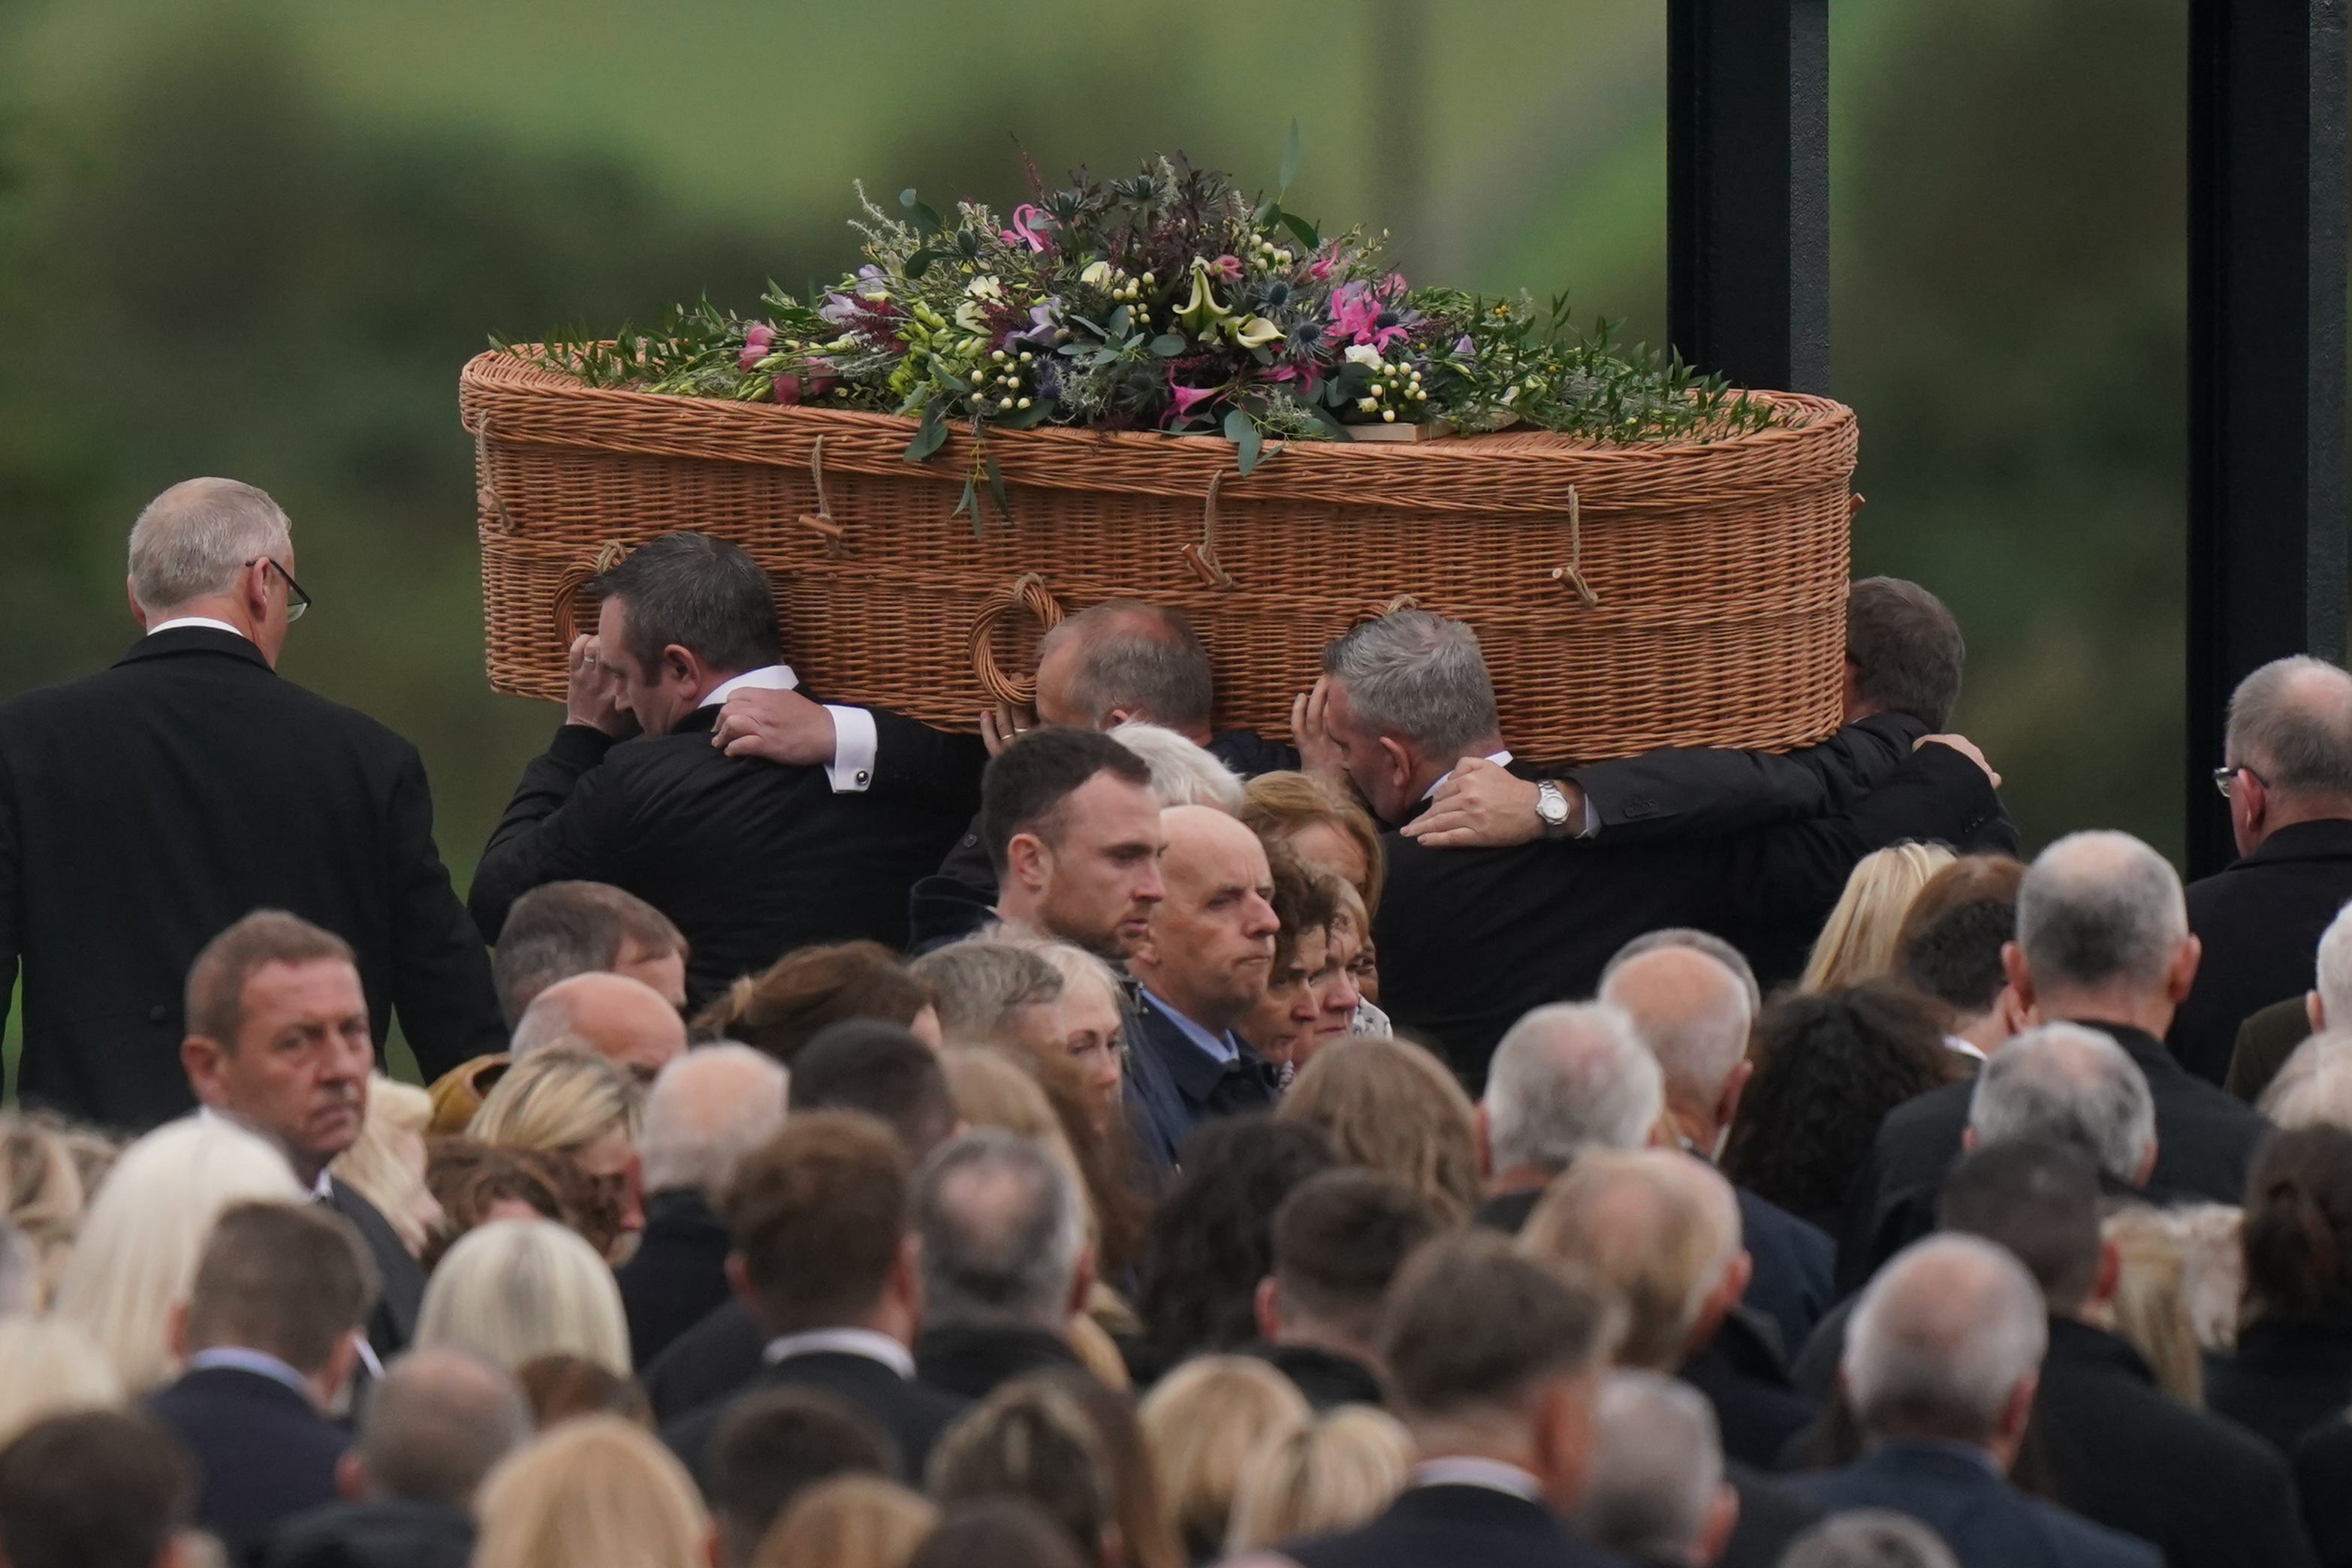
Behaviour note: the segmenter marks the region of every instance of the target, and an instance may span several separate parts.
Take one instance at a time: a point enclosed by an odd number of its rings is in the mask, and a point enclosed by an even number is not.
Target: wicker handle
[[[1587,582],[1581,574],[1580,527],[1580,502],[1575,488],[1571,484],[1568,490],[1570,527],[1570,558],[1566,567],[1556,567],[1548,574],[1549,578],[1569,587],[1586,606],[1594,607],[1600,604],[1599,595]]]
[[[983,689],[997,702],[1026,706],[1035,700],[1035,679],[1021,682],[1006,675],[996,662],[992,644],[993,632],[1000,620],[1017,606],[1027,611],[1043,630],[1050,630],[1063,619],[1063,610],[1046,587],[1042,574],[1034,572],[1023,574],[1009,585],[991,591],[976,615],[969,635],[968,649],[973,670]]]
[[[577,597],[589,582],[615,567],[629,552],[620,541],[608,541],[589,562],[575,561],[560,574],[551,595],[551,612],[559,647],[568,650],[579,632]]]
[[[815,514],[803,513],[797,519],[799,525],[821,541],[828,557],[837,558],[848,552],[845,547],[846,530],[833,519],[825,487],[823,461],[824,436],[819,433],[814,439],[810,460],[817,509]]]
[[[1202,539],[1196,543],[1187,543],[1179,551],[1192,571],[1206,585],[1222,590],[1231,590],[1238,585],[1237,581],[1224,569],[1216,553],[1215,533],[1218,518],[1217,504],[1219,488],[1223,476],[1221,470],[1210,478],[1205,496]]]
[[[516,534],[520,530],[499,492],[487,450],[488,423],[487,419],[476,432],[478,475],[478,510],[485,516],[495,515],[501,531],[509,535]]]

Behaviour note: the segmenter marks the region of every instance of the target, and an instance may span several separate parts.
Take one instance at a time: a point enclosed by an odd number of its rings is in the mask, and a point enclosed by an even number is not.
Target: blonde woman
[[[481,1529],[471,1568],[707,1568],[711,1526],[692,1481],[677,1458],[646,1429],[615,1416],[588,1416],[562,1424],[507,1458],[486,1479],[477,1502]]]
[[[383,1215],[412,1256],[418,1255],[443,1217],[441,1208],[427,1186],[425,1133],[434,1115],[433,1099],[425,1089],[375,1074],[371,1077],[362,1135],[330,1165],[334,1178],[359,1193]]]
[[[124,1388],[107,1358],[80,1331],[62,1320],[17,1317],[0,1321],[0,1447],[4,1447],[24,1430],[48,1416],[79,1410],[118,1407],[124,1403]]]
[[[564,1226],[544,1219],[499,1219],[479,1226],[453,1244],[432,1275],[425,1295],[415,1342],[419,1346],[447,1345],[478,1354],[511,1373],[543,1356],[572,1353],[625,1377],[632,1371],[625,1309],[610,1268],[583,1239]]]
[[[231,1205],[250,1201],[309,1202],[311,1198],[277,1148],[220,1119],[191,1116],[151,1132],[126,1149],[95,1194],[56,1289],[53,1314],[82,1331],[108,1360],[127,1394],[136,1397],[167,1382],[174,1370],[167,1346],[167,1326],[173,1306],[187,1298],[201,1255],[219,1215]]]
[[[541,1152],[565,1157],[583,1179],[584,1199],[580,1230],[609,1258],[625,1257],[644,1226],[642,1198],[634,1175],[635,1147],[642,1114],[638,1088],[625,1071],[599,1055],[554,1048],[511,1066],[490,1091],[467,1129],[470,1138],[488,1144]]]
[[[1139,1414],[1166,1508],[1192,1562],[1214,1559],[1228,1538],[1244,1471],[1263,1446],[1286,1437],[1310,1422],[1312,1411],[1294,1384],[1266,1363],[1251,1357],[1215,1354],[1186,1362],[1160,1380],[1143,1402]]]
[[[1329,1137],[1343,1162],[1367,1167],[1397,1178],[1429,1201],[1449,1226],[1467,1220],[1482,1197],[1475,1112],[1454,1075],[1427,1050],[1402,1039],[1361,1037],[1339,1041],[1316,1054],[1281,1102],[1278,1118],[1317,1126]]]
[[[1843,989],[1886,975],[1892,972],[1897,937],[1909,907],[1927,880],[1957,858],[1948,847],[1913,842],[1895,845],[1868,854],[1857,863],[1815,943],[1798,988],[1803,993],[1817,994]]]
[[[1227,1552],[1238,1553],[1286,1541],[1352,1530],[1381,1514],[1402,1491],[1415,1462],[1412,1440],[1400,1421],[1368,1405],[1341,1405],[1307,1425],[1275,1433],[1246,1460],[1235,1496]]]
[[[870,1475],[841,1475],[818,1483],[800,1494],[770,1529],[751,1560],[751,1568],[904,1568],[939,1521],[938,1510],[927,1500],[896,1482]]]
[[[79,1231],[94,1182],[85,1179],[79,1141],[94,1140],[98,1136],[38,1112],[0,1116],[0,1181],[6,1183],[0,1215],[16,1227],[31,1254],[33,1268],[31,1299],[20,1305],[37,1310],[47,1305]]]
[[[2124,1207],[2103,1222],[2103,1237],[2114,1247],[2119,1265],[2115,1290],[2104,1308],[2105,1326],[2138,1351],[2165,1391],[2192,1409],[2204,1405],[2204,1362],[2188,1295],[2188,1261],[2181,1234],[2157,1209],[2134,1204]]]

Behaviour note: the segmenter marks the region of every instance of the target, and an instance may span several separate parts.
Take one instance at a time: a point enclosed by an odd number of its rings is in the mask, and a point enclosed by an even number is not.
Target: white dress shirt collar
[[[1974,1044],[1957,1035],[1948,1034],[1944,1036],[1944,1044],[1950,1051],[1973,1058],[1979,1063],[1987,1062],[1989,1058],[1983,1051]]]
[[[1488,754],[1485,760],[1498,765],[1507,766],[1514,759],[1511,751],[1505,749]],[[1424,801],[1431,798],[1435,793],[1452,775],[1454,770],[1450,769],[1430,785],[1422,797]]]
[[[698,706],[705,708],[721,704],[737,690],[750,689],[793,690],[798,688],[797,675],[789,665],[780,663],[743,672],[713,689]]]
[[[906,1346],[890,1337],[870,1330],[837,1327],[782,1336],[768,1342],[762,1353],[763,1363],[772,1366],[792,1357],[818,1353],[856,1354],[883,1363],[903,1379],[912,1380],[916,1374],[915,1362]]]
[[[1438,1458],[1422,1462],[1412,1472],[1411,1484],[1417,1487],[1442,1486],[1469,1486],[1500,1492],[1542,1506],[1545,1502],[1542,1483],[1536,1476],[1516,1466],[1487,1458],[1468,1456]]]
[[[243,637],[247,635],[239,628],[230,624],[213,617],[191,616],[172,618],[148,626],[146,635],[151,637],[171,630],[195,628],[215,629]]]

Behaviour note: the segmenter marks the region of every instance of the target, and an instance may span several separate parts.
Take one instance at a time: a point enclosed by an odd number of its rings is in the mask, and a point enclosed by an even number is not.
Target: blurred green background
[[[1654,342],[1664,323],[1664,6],[1656,0],[1192,0],[1182,5],[943,0],[848,7],[773,0],[205,3],[201,0],[0,0],[0,696],[95,668],[128,644],[121,543],[139,505],[177,478],[232,474],[274,491],[296,520],[301,578],[319,604],[289,645],[286,673],[411,735],[433,773],[442,845],[462,881],[523,760],[543,743],[554,710],[491,694],[483,681],[469,444],[456,420],[456,373],[488,335],[641,318],[695,290],[747,308],[769,275],[793,288],[854,263],[851,182],[1011,203],[1024,145],[1050,177],[1082,162],[1114,172],[1167,148],[1268,184],[1294,116],[1307,152],[1292,205],[1319,218],[1390,226],[1414,278],[1571,298]],[[1918,577],[1954,605],[1972,643],[1961,724],[1994,759],[2030,844],[2085,824],[2118,825],[2178,851],[2182,722],[2185,9],[2180,0],[1841,0],[1833,6],[1834,390],[1863,419],[1857,568]]]

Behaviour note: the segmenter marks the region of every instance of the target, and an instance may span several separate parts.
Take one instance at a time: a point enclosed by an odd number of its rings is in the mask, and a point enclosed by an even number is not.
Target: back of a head
[[[908,1026],[934,1001],[928,988],[910,975],[899,956],[877,942],[857,941],[799,949],[756,976],[742,976],[693,1021],[697,1038],[735,1040],[760,1050],[790,1068],[809,1041],[826,1026],[850,1019],[867,1019]]]
[[[1042,1509],[1087,1562],[1099,1561],[1108,1542],[1115,1538],[1118,1517],[1114,1476],[1093,1423],[1070,1394],[1051,1380],[1024,1378],[1006,1383],[947,1431],[930,1462],[929,1491],[944,1509],[998,1496],[1022,1498]]]
[[[1051,841],[1058,835],[1061,810],[1070,796],[1104,772],[1131,785],[1148,788],[1153,784],[1150,766],[1139,756],[1113,739],[1092,730],[1044,726],[1029,731],[990,761],[982,775],[981,828],[982,842],[1000,878],[1007,871],[1009,846],[1015,836],[1029,832]]]
[[[1853,868],[1842,894],[1822,927],[1798,985],[1801,991],[1815,992],[1836,990],[1885,977],[1894,969],[1899,931],[1918,892],[1936,873],[1953,863],[1953,852],[1940,846],[1909,842],[1888,846],[1867,854]]]
[[[614,1371],[608,1363],[570,1352],[557,1351],[537,1355],[515,1369],[514,1377],[527,1402],[534,1426],[543,1431],[564,1421],[602,1415],[614,1415],[654,1429],[656,1420],[649,1397],[634,1376]]]
[[[583,880],[560,880],[531,889],[515,900],[499,933],[493,958],[494,981],[508,1026],[511,1030],[538,994],[557,982],[582,973],[611,970],[621,959],[625,942],[651,953],[685,952],[687,944],[675,924],[652,905],[615,886]]]
[[[594,971],[558,980],[541,992],[526,1008],[512,1035],[509,1054],[519,1062],[549,1049],[581,1046],[620,1065],[635,1078],[646,1080],[687,1048],[687,1028],[673,1006],[660,993],[643,981],[627,975]]]
[[[866,1115],[843,1110],[795,1113],[777,1137],[741,1161],[721,1205],[723,1219],[744,1265],[763,1327],[771,1335],[856,1324],[876,1306],[898,1266],[908,1227],[909,1178],[904,1148],[887,1125]]]
[[[468,1124],[467,1136],[483,1142],[543,1151],[574,1152],[618,1129],[634,1132],[639,1119],[639,1089],[626,1072],[610,1060],[583,1049],[554,1048],[514,1063],[497,1081]]]
[[[787,1072],[772,1057],[735,1042],[719,1042],[692,1049],[663,1068],[646,1098],[639,1142],[643,1185],[647,1193],[690,1188],[715,1196],[743,1155],[771,1139],[782,1125],[786,1110]]]
[[[1348,1168],[1311,1176],[1293,1189],[1274,1213],[1272,1276],[1278,1285],[1285,1311],[1329,1326],[1358,1343],[1374,1340],[1390,1289],[1407,1258],[1441,1229],[1439,1213],[1417,1191],[1393,1177],[1371,1170]]]
[[[1593,1464],[1576,1521],[1600,1544],[1636,1562],[1696,1565],[1705,1562],[1721,1499],[1724,1467],[1717,1420],[1706,1399],[1688,1384],[1654,1373],[1623,1370],[1608,1377],[1596,1405],[1597,1428]]]
[[[725,1568],[743,1568],[774,1523],[801,1495],[834,1476],[856,1474],[886,1479],[898,1472],[900,1461],[891,1441],[873,1419],[832,1393],[808,1388],[777,1388],[753,1392],[734,1401],[713,1433],[709,1450],[709,1499],[719,1528]]]
[[[0,1448],[0,1559],[13,1568],[156,1568],[171,1542],[190,1523],[196,1482],[176,1444],[162,1428],[144,1417],[110,1411],[88,1411],[48,1417]]]
[[[1958,1562],[1939,1534],[1910,1516],[1885,1510],[1860,1510],[1836,1514],[1809,1528],[1792,1542],[1780,1562],[1780,1568],[1960,1568]]]
[[[1978,1446],[1990,1445],[2010,1417],[2020,1385],[2037,1373],[2047,1341],[2046,1306],[2041,1290],[2021,1264],[2002,1247],[1977,1237],[1945,1234],[1916,1243],[1885,1265],[1864,1293],[1850,1321],[1841,1369],[1845,1389],[1863,1430],[1874,1439],[1937,1439]]]
[[[248,1202],[226,1210],[212,1231],[196,1271],[186,1311],[186,1336],[191,1352],[217,1348],[253,1350],[276,1357],[308,1376],[322,1373],[348,1337],[365,1324],[379,1292],[379,1273],[373,1256],[350,1220],[322,1205]]]
[[[1747,995],[1751,1016],[1762,1006],[1762,991],[1750,963],[1736,945],[1709,931],[1689,927],[1664,927],[1649,931],[1626,942],[1604,965],[1599,984],[1605,987],[1612,974],[1633,960],[1662,949],[1686,948],[1712,957],[1738,977]]]
[[[1225,1550],[1236,1553],[1352,1529],[1380,1515],[1408,1484],[1415,1457],[1412,1436],[1387,1412],[1364,1405],[1346,1405],[1260,1443],[1244,1465]]]
[[[2326,1123],[2352,1128],[2352,1028],[2332,1027],[2305,1040],[2292,1052],[2261,1096],[2257,1108],[2276,1128],[2292,1129]]]
[[[1856,692],[1863,704],[1872,710],[1904,713],[1921,721],[1932,733],[1947,731],[1961,689],[1966,647],[1958,622],[1937,596],[1916,583],[1881,575],[1856,581],[1850,588],[1846,621],[1846,655],[1854,667]]]
[[[2290,1321],[2341,1323],[2352,1320],[2352,1131],[2330,1124],[2275,1132],[2257,1149],[2249,1175],[2242,1229],[2248,1315]]]
[[[1453,1074],[1431,1052],[1409,1040],[1365,1037],[1339,1040],[1318,1051],[1285,1096],[1277,1114],[1282,1120],[1305,1121],[1322,1128],[1343,1160],[1386,1173],[1411,1186],[1452,1222],[1466,1218],[1481,1196],[1475,1111]]]
[[[1402,737],[1427,754],[1455,757],[1499,731],[1497,702],[1476,635],[1467,624],[1416,609],[1402,609],[1360,624],[1328,646],[1323,656],[1324,673],[1345,686],[1355,721],[1375,734]]]
[[[1142,1402],[1139,1414],[1166,1508],[1191,1558],[1197,1563],[1214,1557],[1225,1542],[1244,1470],[1259,1447],[1307,1426],[1312,1410],[1296,1385],[1268,1362],[1254,1356],[1213,1355],[1189,1360],[1160,1379]]]
[[[499,1367],[468,1352],[446,1347],[417,1349],[392,1363],[371,1393],[362,1422],[358,1447],[367,1488],[376,1496],[467,1510],[489,1470],[531,1436],[531,1412],[514,1379]]]
[[[2015,935],[2017,900],[2025,868],[2021,863],[2004,856],[1968,856],[1956,860],[1931,877],[1912,901],[1895,938],[1894,973],[1906,984],[1948,1008],[1955,1018],[1973,1017],[1990,1011],[2007,983],[2000,950]]]
[[[1064,694],[1074,721],[1094,730],[1108,729],[1116,714],[1184,731],[1206,728],[1211,721],[1213,688],[1206,650],[1190,619],[1179,611],[1129,600],[1112,600],[1090,607],[1059,624],[1039,642],[1039,667],[1067,645],[1076,651]]]
[[[2095,831],[2072,834],[2052,844],[2034,860],[2020,884],[2016,935],[2037,991],[2045,994],[2126,988],[2137,995],[2161,988],[2188,927],[2185,900],[2178,874],[2161,856],[2138,839],[2117,831]]]
[[[926,1324],[1013,1323],[1057,1331],[1069,1312],[1086,1237],[1085,1211],[1073,1177],[1040,1145],[1001,1129],[981,1127],[937,1149],[916,1176],[913,1223],[920,1241]]]
[[[1645,1048],[1630,1017],[1607,1004],[1555,1004],[1531,1010],[1507,1032],[1491,1059],[1485,1099],[1487,1139],[1495,1168],[1559,1171],[1588,1148],[1632,1149],[1645,1143],[1664,1108],[1664,1075],[1658,1059]]]
[[[1742,977],[1712,954],[1687,946],[1669,945],[1616,963],[1603,976],[1598,1000],[1624,1013],[1639,1040],[1659,1062],[1667,1096],[1676,1102],[1712,1110],[1746,1051],[1754,1013]]]
[[[2329,1027],[2352,1027],[2352,903],[2340,910],[2323,933],[2317,947],[2315,985]]]
[[[2020,1138],[2045,1140],[2081,1148],[2116,1181],[2135,1185],[2144,1179],[2156,1147],[2157,1127],[2152,1096],[2144,1071],[2107,1034],[2080,1025],[2049,1024],[2011,1039],[1993,1055],[1974,1083],[1969,1121],[1981,1144]]]
[[[245,567],[263,556],[284,560],[290,550],[290,525],[285,513],[266,491],[226,478],[199,478],[174,484],[149,502],[134,523],[129,541],[129,573],[132,592],[150,615],[229,592]]]
[[[970,939],[942,947],[916,960],[909,967],[910,975],[935,994],[942,1035],[956,1043],[1016,1043],[1021,1037],[1021,1022],[1026,1010],[1057,1003],[1065,986],[1060,970],[1035,949],[1007,942]]]
[[[1625,1365],[1671,1372],[1685,1360],[1709,1300],[1740,1251],[1742,1236],[1736,1197],[1727,1184],[1709,1167],[1676,1150],[1591,1151],[1557,1179],[1528,1217],[1520,1243],[1528,1255],[1575,1267],[1614,1291],[1628,1310],[1619,1360]]]
[[[920,1160],[950,1135],[957,1116],[937,1054],[905,1028],[860,1018],[829,1026],[812,1039],[794,1060],[789,1088],[789,1108],[793,1114],[819,1110],[854,1110],[882,1121],[895,1131],[910,1158]]]
[[[1129,720],[1110,730],[1110,737],[1143,759],[1151,773],[1153,791],[1162,806],[1199,805],[1239,816],[1244,800],[1243,782],[1211,752],[1175,731],[1159,724]]]
[[[1098,1552],[1081,1552],[1048,1510],[1019,1496],[977,1498],[954,1506],[908,1560],[908,1568],[1087,1568],[1101,1560]]]
[[[2024,1265],[2041,1289],[2053,1315],[2070,1315],[2079,1310],[2096,1288],[2101,1263],[2102,1206],[2097,1167],[2081,1148],[2040,1139],[2021,1138],[1989,1143],[1964,1157],[1946,1177],[1937,1195],[1937,1225],[1947,1232],[1977,1236],[2000,1246]]]
[[[707,1561],[709,1521],[690,1476],[658,1439],[640,1426],[614,1416],[590,1416],[561,1424],[508,1457],[493,1470],[481,1488],[478,1510],[481,1528],[472,1568],[551,1568],[578,1563],[695,1564]]]
[[[906,1568],[915,1552],[938,1524],[939,1511],[928,1499],[878,1475],[845,1474],[816,1483],[800,1495],[769,1531],[752,1559],[752,1568]],[[1060,1534],[1048,1524],[1039,1526],[1047,1539],[1060,1545]],[[958,1558],[955,1568],[971,1568]]]
[[[691,651],[710,670],[732,674],[772,665],[780,659],[779,618],[772,584],[765,572],[740,545],[700,533],[673,531],[635,548],[616,565],[591,580],[586,589],[594,601],[617,600],[624,605],[625,651],[647,675],[659,669],[664,647],[675,645]]]
[[[1514,1415],[1544,1381],[1559,1375],[1591,1373],[1612,1355],[1617,1332],[1615,1308],[1604,1294],[1551,1266],[1520,1255],[1507,1237],[1470,1231],[1433,1241],[1407,1262],[1391,1294],[1381,1349],[1399,1412],[1409,1425],[1481,1414]]]
[[[2270,791],[2304,802],[2338,804],[2352,801],[2352,677],[2336,665],[2300,654],[2275,660],[2254,670],[2241,682],[2231,699],[2226,724],[2225,752],[2228,762],[2254,772]]]
[[[562,1352],[581,1355],[624,1375],[632,1369],[625,1310],[609,1268],[593,1247],[568,1227],[545,1219],[498,1219],[470,1231],[447,1250],[428,1280],[414,1341],[419,1346],[451,1346],[478,1355],[511,1373],[541,1356]]]
[[[1256,1336],[1254,1294],[1271,1267],[1272,1219],[1286,1194],[1306,1179],[1339,1163],[1330,1140],[1318,1127],[1259,1115],[1222,1118],[1204,1123],[1185,1141],[1177,1180],[1154,1211],[1136,1301],[1152,1342],[1165,1352],[1179,1355],[1245,1344]]]

